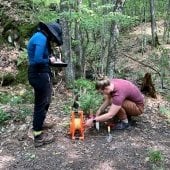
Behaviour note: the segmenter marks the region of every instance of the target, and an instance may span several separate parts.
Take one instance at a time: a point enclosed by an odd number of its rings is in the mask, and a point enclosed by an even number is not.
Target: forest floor
[[[161,108],[170,108],[170,104],[161,94],[157,93],[157,99],[150,98],[145,96],[145,109],[144,114],[136,118],[135,117],[136,124],[127,130],[119,131],[111,130],[112,140],[110,143],[106,139],[108,135],[107,127],[103,125],[99,132],[94,128],[87,130],[86,129],[84,141],[76,140],[71,140],[68,134],[69,128],[70,114],[64,112],[64,108],[70,97],[70,93],[59,84],[54,87],[55,91],[50,109],[46,120],[55,122],[55,126],[50,131],[55,137],[55,142],[38,148],[34,147],[31,133],[30,132],[32,121],[32,117],[28,115],[25,122],[18,122],[10,121],[0,129],[0,170],[43,170],[47,169],[52,170],[111,170],[159,170],[168,170],[170,166],[170,126],[169,117],[165,115],[161,112]],[[136,72],[136,62],[130,61],[129,64]],[[14,90],[10,87],[1,87],[1,91]],[[6,107],[6,109],[11,110],[10,105],[2,106],[0,107]],[[4,54],[10,54],[9,51],[4,51]],[[135,41],[127,39],[127,41],[136,42],[136,38]],[[136,49],[136,45],[132,48]],[[143,66],[140,70],[144,70]],[[29,108],[33,108],[32,104]],[[12,69],[12,65],[11,67],[8,69]]]

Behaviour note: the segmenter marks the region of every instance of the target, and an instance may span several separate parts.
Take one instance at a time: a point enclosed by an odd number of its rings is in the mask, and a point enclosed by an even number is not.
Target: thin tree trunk
[[[67,86],[68,85],[74,81],[75,77],[75,75],[73,67],[72,57],[71,46],[71,42],[70,29],[68,21],[64,18],[61,20],[63,31],[63,52],[65,60],[65,61],[68,65],[65,70],[66,82]],[[65,2],[65,0],[61,0],[60,8],[62,12],[70,10],[69,9],[69,8]]]
[[[168,2],[167,13],[164,23],[164,29],[163,40],[168,44],[170,44],[170,0]]]
[[[80,25],[78,21],[75,21],[75,39],[77,43],[76,42],[75,48],[74,50],[77,58],[76,59],[75,70],[76,74],[76,78],[84,77],[85,75],[85,61],[83,48],[83,44],[82,31]],[[82,0],[78,0],[76,1],[75,10],[76,12],[80,12],[80,5],[82,4]]]
[[[106,70],[106,75],[110,78],[114,77],[115,69],[116,55],[117,51],[116,53],[117,49],[117,40],[119,33],[119,28],[118,30],[116,22],[112,22],[111,25],[110,33],[111,32],[109,43],[108,50],[108,56]]]
[[[156,23],[155,14],[155,1],[154,0],[150,0],[150,9],[151,21],[151,25],[152,39],[152,43],[153,47],[157,47],[157,45],[159,45],[157,33]]]
[[[111,34],[110,35],[110,39],[108,49],[107,65],[106,68],[106,75],[110,78],[112,78],[114,76],[115,70],[116,61],[117,51],[117,43],[119,35],[119,28],[118,24],[114,21],[112,21],[110,29]],[[123,6],[125,2],[125,0],[116,0],[116,5],[115,3],[114,11],[112,12],[117,12],[122,13],[123,10]]]
[[[79,23],[77,22],[76,21],[75,28],[75,40],[78,42],[75,48],[75,53],[77,57],[76,62],[76,69],[75,67],[76,75],[77,75],[76,78],[84,77],[85,63],[85,59],[83,53],[83,49],[82,45],[83,45],[82,35]]]

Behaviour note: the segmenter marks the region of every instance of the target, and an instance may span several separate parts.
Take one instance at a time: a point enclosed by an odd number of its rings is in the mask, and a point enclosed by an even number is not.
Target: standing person
[[[105,100],[98,110],[95,118],[88,119],[86,122],[86,126],[88,127],[92,126],[93,123],[98,122],[103,122],[113,118],[116,114],[118,117],[121,121],[117,123],[115,129],[125,129],[129,127],[129,124],[128,117],[135,116],[137,116],[143,113],[144,109],[144,98],[142,94],[138,88],[133,84],[129,81],[121,79],[110,79],[112,80],[106,79],[102,79],[104,80],[97,81],[96,84],[96,89],[101,92],[104,96],[105,94]],[[104,110],[110,104],[110,108],[107,113],[100,115]]]
[[[34,143],[35,147],[36,147],[49,143],[51,143],[54,139],[53,135],[51,135],[47,133],[43,133],[43,129],[48,127],[48,125],[44,123],[45,117],[46,119],[46,114],[50,105],[51,100],[52,88],[52,84],[51,79],[52,75],[51,73],[50,64],[56,63],[57,62],[56,58],[52,56],[52,52],[51,45],[52,42],[55,42],[57,46],[61,46],[63,44],[62,37],[62,29],[59,23],[57,22],[50,23],[46,24],[42,22],[39,22],[37,32],[33,34],[28,43],[27,48],[29,64],[28,71],[28,79],[31,86],[33,87],[35,100],[34,101],[33,126]]]

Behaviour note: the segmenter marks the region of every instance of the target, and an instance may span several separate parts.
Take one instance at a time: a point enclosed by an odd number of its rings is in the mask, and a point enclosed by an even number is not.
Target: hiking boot
[[[43,145],[48,144],[54,141],[54,136],[51,134],[45,133],[41,133],[41,134],[34,137],[34,145],[35,147],[39,147]]]
[[[128,115],[127,116],[128,122],[131,122],[132,120],[132,116]]]
[[[134,120],[131,118],[133,117],[128,115],[127,118],[128,116],[128,121],[130,126],[136,126],[137,124],[136,120]]]
[[[112,129],[121,130],[128,129],[129,127],[129,123],[125,123],[121,121],[122,122],[117,123],[115,127]]]
[[[53,122],[49,123],[51,122],[44,122],[42,127],[44,131],[45,130],[48,129],[52,129],[55,124]]]

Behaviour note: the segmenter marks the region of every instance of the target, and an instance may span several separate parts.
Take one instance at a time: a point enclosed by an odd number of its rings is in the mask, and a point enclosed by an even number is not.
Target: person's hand
[[[49,58],[50,62],[52,63],[56,63],[56,58],[53,56]]]
[[[85,126],[88,128],[92,127],[93,123],[93,119],[91,118],[87,120],[86,119]]]

